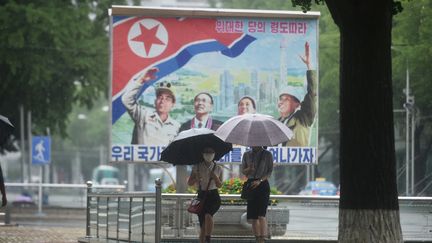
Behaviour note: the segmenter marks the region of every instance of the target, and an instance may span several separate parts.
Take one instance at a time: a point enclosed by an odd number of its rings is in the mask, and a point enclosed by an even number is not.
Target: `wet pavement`
[[[82,208],[70,208],[66,209],[62,208],[48,207],[50,208],[44,208],[43,213],[38,213],[36,208],[11,208],[10,213],[10,224],[1,224],[4,220],[0,216],[0,239],[0,243],[43,243],[48,242],[57,243],[70,242],[105,243],[118,242],[104,239],[90,238],[85,238],[86,232],[85,224],[86,222],[86,211]],[[405,242],[432,242],[432,238],[431,213],[414,212],[412,216],[406,210],[401,213],[405,221],[402,222]],[[323,237],[323,234],[314,234],[313,228],[310,221],[312,215],[306,217],[304,224],[295,227],[295,224],[290,224],[288,228],[288,237],[281,239],[274,237],[266,242],[306,242],[310,243],[315,242],[336,242],[337,237],[336,230],[328,230],[327,237]],[[254,242],[253,238],[215,238],[211,241],[216,243],[225,242]],[[293,213],[291,216],[294,222],[298,223],[305,217],[305,213],[292,209]],[[198,242],[197,239],[187,239],[163,239],[163,242],[178,243],[182,242],[194,243]],[[323,212],[321,208],[320,217],[323,217]],[[415,215],[420,214],[420,218]],[[319,219],[314,219],[315,223]]]
[[[4,212],[6,211],[10,213],[9,220],[7,220],[2,216],[0,222],[0,243],[55,243],[78,242],[78,239],[84,237],[86,233],[85,222],[85,209],[70,209],[66,210],[61,208],[44,208],[44,212],[38,212],[37,207],[16,207],[2,208],[0,212]]]
[[[47,227],[33,226],[11,225],[2,225],[0,228],[0,243],[63,243],[78,242],[78,239],[85,236],[85,224],[81,227]]]

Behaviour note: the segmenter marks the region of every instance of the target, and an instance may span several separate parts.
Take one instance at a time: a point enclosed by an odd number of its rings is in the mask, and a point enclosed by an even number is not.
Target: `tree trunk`
[[[340,89],[340,169],[341,189],[339,215],[339,242],[402,242],[402,236],[399,215],[394,137],[391,72],[391,44],[392,0],[354,0],[348,1],[332,0],[325,0],[334,20],[340,30],[341,37]]]

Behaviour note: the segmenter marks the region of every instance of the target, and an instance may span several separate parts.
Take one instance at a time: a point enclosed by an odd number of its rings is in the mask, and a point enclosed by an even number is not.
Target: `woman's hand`
[[[261,181],[259,180],[254,180],[252,183],[251,188],[254,189],[260,185]]]
[[[222,186],[222,182],[219,176],[215,173],[213,172],[215,171],[211,171],[210,173],[210,177],[214,180],[216,187],[219,188]]]

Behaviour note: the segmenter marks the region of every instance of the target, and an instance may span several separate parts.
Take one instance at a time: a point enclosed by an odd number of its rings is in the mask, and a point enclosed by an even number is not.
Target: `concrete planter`
[[[233,200],[234,203],[229,203],[223,202],[220,209],[214,216],[214,226],[213,235],[216,237],[253,237],[251,226],[247,221],[246,214],[246,202],[237,200]],[[199,231],[199,225],[197,216],[186,211],[186,207],[188,206],[189,200],[186,200],[181,203],[181,210],[178,211],[179,208],[174,201],[168,204],[164,204],[162,214],[162,231],[163,237],[196,237]],[[269,233],[272,236],[281,236],[286,233],[287,225],[289,222],[289,210],[287,206],[281,205],[277,205],[268,206],[267,217]]]
[[[214,225],[213,236],[253,236],[251,226],[247,221],[246,214],[246,205],[222,205],[218,212],[214,215]],[[268,225],[269,229],[269,233],[273,236],[280,236],[285,234],[287,225],[289,222],[289,210],[287,207],[277,206],[269,206],[267,214]]]

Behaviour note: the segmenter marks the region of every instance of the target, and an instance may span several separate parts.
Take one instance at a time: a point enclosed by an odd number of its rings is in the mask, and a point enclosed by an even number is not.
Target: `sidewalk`
[[[0,243],[76,243],[80,242],[93,243],[105,243],[118,242],[104,239],[85,239],[85,227],[63,227],[54,227],[32,226],[0,225]],[[281,240],[274,239],[266,241],[270,243],[279,243],[283,242],[296,243],[325,243],[323,242],[330,243],[337,241],[331,240],[305,239],[301,239]],[[226,243],[228,242],[232,243],[236,242],[241,243],[254,243],[255,241],[250,238],[246,239],[236,238],[214,238],[211,242],[218,243]],[[162,243],[198,243],[198,239],[163,239]],[[428,242],[422,240],[416,241],[404,241],[407,242]]]
[[[85,228],[84,224],[81,228],[73,227],[44,227],[12,225],[0,225],[0,243],[70,243],[72,242],[77,243],[79,238],[85,236]]]

